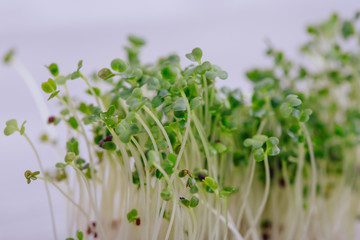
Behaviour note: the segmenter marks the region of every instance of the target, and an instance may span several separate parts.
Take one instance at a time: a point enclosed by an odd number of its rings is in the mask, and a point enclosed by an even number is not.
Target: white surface
[[[43,66],[52,62],[58,63],[61,71],[66,73],[74,70],[79,59],[84,59],[84,71],[89,73],[109,64],[114,57],[125,56],[122,48],[126,42],[126,36],[130,33],[139,34],[147,39],[148,43],[141,56],[146,63],[171,52],[176,52],[182,56],[194,47],[198,46],[202,48],[206,59],[221,66],[229,72],[229,79],[221,84],[240,87],[247,93],[250,88],[243,75],[244,71],[253,66],[263,65],[269,62],[264,58],[265,42],[266,37],[275,45],[286,51],[293,58],[297,58],[297,47],[306,40],[305,29],[306,24],[323,20],[335,11],[345,16],[351,16],[355,11],[360,9],[360,1],[299,0],[295,1],[168,1],[74,1],[70,0],[56,1],[34,0],[28,1],[0,0],[0,55],[4,54],[9,48],[16,47],[18,59],[22,61],[34,75],[39,84],[48,79],[49,73]],[[43,184],[36,182],[27,186],[22,173],[27,169],[38,169],[34,155],[24,139],[17,135],[5,138],[1,132],[0,141],[1,178],[0,183],[0,239],[52,239],[50,219]],[[46,165],[51,167],[57,160],[45,156],[54,156],[54,152],[50,147],[41,145],[37,140],[43,126],[27,89],[14,71],[4,65],[0,65],[0,127],[2,132],[6,119],[15,118],[21,121],[28,120],[27,129],[28,135],[34,140]],[[64,199],[59,195],[54,195],[59,239],[67,237],[65,229]]]

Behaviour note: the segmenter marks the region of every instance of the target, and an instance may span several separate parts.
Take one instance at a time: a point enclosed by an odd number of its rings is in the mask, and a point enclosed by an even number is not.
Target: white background
[[[146,38],[148,43],[142,54],[144,61],[149,62],[175,51],[181,56],[198,46],[204,50],[204,58],[223,67],[229,74],[229,79],[219,84],[240,87],[247,93],[251,89],[244,76],[244,72],[251,67],[270,63],[264,58],[265,39],[269,39],[274,45],[287,52],[291,58],[300,60],[298,54],[298,46],[306,41],[305,26],[309,23],[321,21],[335,11],[344,16],[352,16],[356,10],[360,10],[360,1],[301,0],[293,1],[278,0],[266,1],[187,1],[102,1],[68,0],[56,1],[34,0],[29,1],[11,0],[0,0],[0,56],[9,49],[15,47],[17,51],[17,58],[25,64],[32,73],[39,85],[50,76],[44,65],[56,62],[64,74],[75,70],[78,59],[84,59],[83,71],[90,74],[95,70],[108,65],[113,58],[124,56],[123,46],[126,42],[126,36],[131,33],[137,34]],[[5,138],[1,132],[0,137],[0,239],[52,239],[50,219],[43,184],[39,182],[27,185],[22,173],[27,169],[34,170],[38,169],[34,155],[24,139],[17,134]],[[14,70],[0,64],[0,127],[2,132],[6,119],[15,118],[20,121],[29,120],[26,126],[28,134],[34,141],[46,166],[53,166],[57,160],[52,149],[39,143],[38,138],[44,125],[37,113],[34,102],[24,84]],[[60,195],[53,195],[58,229],[60,240],[67,237],[63,199]],[[74,88],[84,85],[74,83]],[[50,103],[52,109],[57,106]],[[53,109],[52,114],[58,113]],[[189,62],[183,58],[183,62]]]

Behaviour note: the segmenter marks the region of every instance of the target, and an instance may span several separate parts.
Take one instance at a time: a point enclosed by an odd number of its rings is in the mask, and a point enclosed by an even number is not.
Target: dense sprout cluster
[[[343,20],[334,14],[327,22],[309,27],[310,41],[302,47],[302,52],[313,61],[301,65],[287,59],[283,53],[270,47],[267,53],[273,60],[273,66],[265,69],[253,69],[246,74],[255,87],[251,99],[245,99],[240,89],[215,88],[216,79],[224,80],[228,77],[226,71],[204,59],[201,48],[195,48],[185,57],[193,63],[182,69],[179,56],[173,55],[159,59],[155,64],[142,64],[138,56],[145,43],[143,39],[131,35],[126,49],[128,60],[114,59],[109,66],[101,69],[92,83],[80,72],[83,64],[80,60],[75,72],[63,75],[55,63],[48,65],[52,77],[41,85],[42,90],[49,95],[48,100],[58,100],[63,108],[59,114],[49,117],[48,124],[55,125],[62,123],[69,129],[63,161],[56,163],[56,173],[50,173],[25,171],[26,181],[40,179],[56,187],[68,200],[72,209],[72,215],[78,238],[94,239],[351,239],[359,207],[359,180],[360,102],[359,87],[360,55],[359,48],[360,36],[356,28],[358,14],[353,19]],[[83,81],[94,101],[90,103],[76,101],[69,93],[67,86],[69,81]],[[16,120],[9,120],[4,132],[7,136],[18,130],[33,145],[25,133],[24,123],[19,129]],[[57,145],[57,141],[44,134],[41,140]],[[11,52],[4,60],[13,65]]]

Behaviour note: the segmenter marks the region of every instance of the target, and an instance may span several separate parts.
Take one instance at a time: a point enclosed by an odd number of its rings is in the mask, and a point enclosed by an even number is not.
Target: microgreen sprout
[[[326,22],[308,27],[310,39],[301,49],[304,55],[315,62],[309,68],[288,59],[284,53],[270,46],[266,52],[273,62],[272,67],[250,69],[245,76],[254,84],[254,91],[249,99],[238,89],[216,88],[215,81],[228,79],[228,73],[208,60],[198,46],[185,55],[188,66],[184,68],[180,57],[174,54],[161,58],[153,64],[143,64],[139,57],[146,41],[138,36],[128,36],[129,44],[125,48],[127,59],[115,58],[99,68],[92,80],[82,73],[83,61],[79,61],[70,74],[64,74],[55,62],[46,66],[51,77],[39,86],[48,96],[48,100],[61,102],[60,113],[51,115],[46,111],[41,111],[47,127],[68,128],[65,142],[58,141],[46,133],[40,139],[66,151],[60,154],[53,171],[45,171],[36,149],[25,132],[25,121],[20,127],[15,119],[6,122],[4,134],[8,136],[18,132],[26,139],[34,151],[40,170],[33,172],[28,170],[24,173],[28,183],[37,179],[57,189],[71,205],[72,226],[78,230],[77,239],[97,238],[107,240],[122,238],[127,239],[278,239],[326,239],[333,236],[340,239],[351,239],[359,207],[359,146],[360,142],[359,79],[359,45],[349,52],[343,45],[352,42],[356,45],[360,32],[357,28],[360,14],[351,19],[342,19],[335,14]],[[68,81],[82,81],[87,96],[94,100],[90,103],[81,100],[80,96],[73,97],[68,90]],[[18,66],[11,50],[3,60],[8,64],[23,73],[23,68]]]

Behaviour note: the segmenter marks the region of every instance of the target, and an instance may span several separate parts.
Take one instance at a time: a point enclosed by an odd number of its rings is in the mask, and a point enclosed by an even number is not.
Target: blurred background
[[[288,1],[284,0],[258,1],[191,1],[187,0],[177,1],[158,0],[154,1],[102,1],[68,0],[56,1],[34,0],[30,1],[10,0],[0,0],[0,55],[2,56],[11,48],[16,48],[16,58],[23,63],[33,75],[39,87],[51,75],[44,66],[56,61],[62,73],[69,73],[75,70],[80,59],[84,61],[83,72],[90,74],[103,67],[108,66],[113,58],[125,56],[123,49],[127,35],[134,34],[147,38],[147,44],[142,53],[143,62],[151,62],[161,56],[176,52],[181,56],[184,65],[190,62],[183,56],[195,47],[202,47],[205,59],[220,66],[229,73],[229,80],[218,82],[218,86],[240,87],[244,93],[251,93],[251,87],[244,77],[244,72],[251,67],[270,64],[265,57],[266,41],[270,41],[275,47],[285,51],[290,58],[301,61],[297,48],[307,40],[305,28],[307,24],[323,20],[336,11],[344,17],[351,17],[360,7],[360,0],[320,0],[316,1],[308,0]],[[44,128],[44,122],[39,116],[34,102],[27,88],[17,73],[10,67],[0,64],[0,167],[0,239],[52,239],[50,216],[43,184],[39,182],[27,185],[23,174],[26,169],[37,170],[38,166],[32,151],[24,139],[17,134],[5,138],[2,133],[5,123],[8,119],[15,118],[20,122],[27,120],[26,131],[35,144],[46,167],[53,167],[58,160],[51,147],[40,143],[39,138]],[[65,207],[65,199],[52,190],[59,240],[68,237]],[[84,84],[71,83],[72,94],[84,92]],[[56,114],[58,109],[56,104],[49,103],[51,114]],[[45,93],[42,97],[46,99]]]

